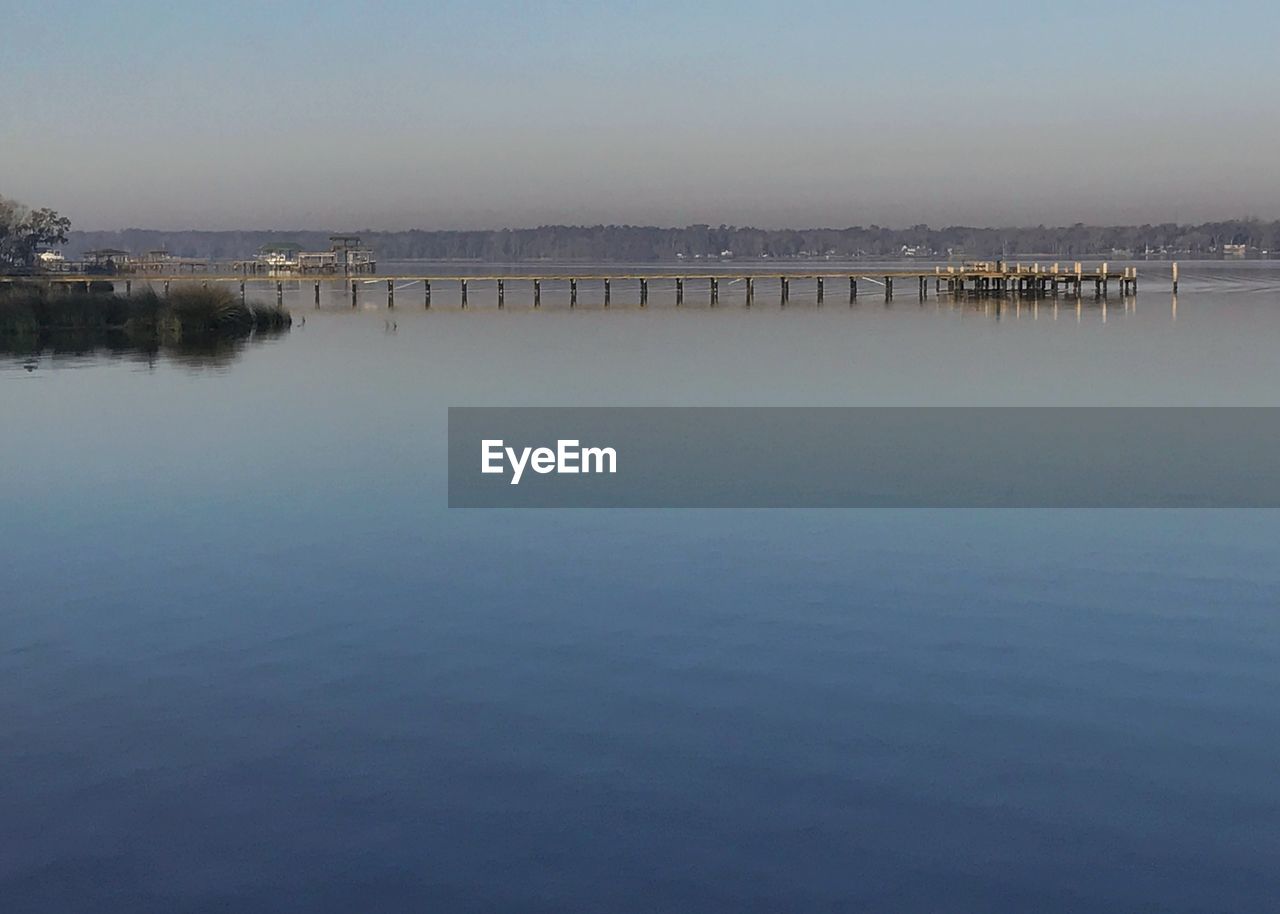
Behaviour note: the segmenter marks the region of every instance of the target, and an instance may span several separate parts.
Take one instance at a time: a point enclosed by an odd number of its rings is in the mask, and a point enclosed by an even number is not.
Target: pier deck
[[[131,293],[134,281],[168,289],[170,283],[238,284],[242,298],[248,286],[274,285],[278,301],[283,301],[283,289],[311,285],[318,305],[322,287],[349,287],[353,307],[370,285],[386,284],[387,305],[394,308],[396,293],[418,286],[420,302],[430,309],[433,285],[458,287],[462,307],[467,307],[469,287],[475,283],[494,287],[498,307],[504,306],[506,288],[514,283],[532,287],[534,308],[541,305],[543,284],[568,285],[569,306],[577,305],[579,283],[602,284],[605,306],[610,304],[615,283],[628,283],[637,293],[642,307],[648,303],[650,283],[672,289],[675,305],[683,304],[689,284],[702,291],[713,305],[718,303],[722,286],[742,285],[745,304],[754,301],[757,283],[771,283],[781,304],[789,300],[792,283],[814,283],[817,300],[822,303],[827,292],[846,289],[850,303],[858,299],[860,283],[876,287],[886,300],[893,300],[897,283],[916,284],[919,299],[928,298],[931,285],[935,295],[959,297],[1050,297],[1059,295],[1108,297],[1113,287],[1123,296],[1137,294],[1137,267],[1109,269],[1107,263],[1088,270],[1081,264],[1004,264],[998,263],[897,270],[776,272],[752,271],[641,273],[560,272],[541,274],[440,275],[436,274],[269,276],[239,273],[219,273],[139,276],[131,275],[46,274],[22,277],[0,277],[0,284],[37,282],[59,287],[108,283]]]

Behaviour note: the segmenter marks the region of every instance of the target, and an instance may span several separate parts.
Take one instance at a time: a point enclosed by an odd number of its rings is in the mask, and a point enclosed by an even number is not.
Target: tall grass
[[[226,287],[189,285],[175,286],[164,296],[150,289],[127,297],[115,295],[110,283],[95,283],[88,289],[61,289],[39,284],[16,284],[0,289],[0,334],[27,335],[66,331],[122,332],[131,336],[170,339],[208,336],[241,338],[257,331],[280,331],[292,325],[289,313],[280,306],[242,302]]]
[[[226,287],[179,286],[174,288],[162,302],[158,317],[183,334],[202,333],[234,336],[247,334],[253,331],[283,329],[291,324],[291,317],[281,306],[242,302]]]

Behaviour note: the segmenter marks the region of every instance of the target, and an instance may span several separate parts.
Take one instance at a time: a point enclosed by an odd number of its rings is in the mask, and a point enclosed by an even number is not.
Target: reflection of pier
[[[567,294],[569,307],[578,305],[579,284],[594,283],[608,308],[620,284],[625,284],[640,307],[648,305],[651,284],[659,286],[677,306],[686,304],[686,293],[695,294],[712,306],[720,304],[722,288],[742,287],[737,296],[746,306],[754,303],[759,285],[784,306],[790,299],[793,284],[810,287],[821,305],[830,291],[838,296],[847,289],[848,302],[855,303],[860,293],[871,289],[891,302],[898,286],[915,284],[921,302],[932,294],[953,299],[1012,300],[1091,296],[1104,301],[1114,290],[1122,296],[1137,294],[1137,268],[1109,269],[1106,263],[1087,271],[1082,264],[1027,265],[996,262],[932,268],[928,270],[880,270],[864,272],[667,274],[660,273],[511,275],[392,275],[371,279],[319,276],[302,281],[297,273],[266,279],[263,273],[211,273],[197,278],[201,283],[236,283],[243,298],[247,283],[274,283],[277,301],[283,302],[285,283],[311,285],[315,304],[320,304],[322,286],[340,286],[345,296],[348,286],[352,307],[371,291],[367,286],[385,284],[387,305],[394,308],[398,291],[403,299],[413,296],[427,308],[431,308],[433,289],[457,288],[461,307],[466,308],[476,284],[489,288],[498,307],[505,307],[507,287],[517,284],[532,292],[532,306],[541,307],[544,284]],[[88,284],[99,276],[52,274],[28,279],[58,285],[77,283]],[[146,276],[151,284],[192,281],[188,276]]]
[[[1116,313],[1126,316],[1137,313],[1139,299],[1134,295],[1122,297],[1117,311],[1115,297],[1103,297],[1064,295],[1044,297],[996,297],[952,296],[944,294],[938,301],[936,310],[956,313],[962,316],[970,314],[980,315],[997,320],[1057,320],[1070,317],[1079,323],[1086,314],[1098,315],[1104,324]],[[1173,319],[1177,318],[1177,295],[1173,299]]]

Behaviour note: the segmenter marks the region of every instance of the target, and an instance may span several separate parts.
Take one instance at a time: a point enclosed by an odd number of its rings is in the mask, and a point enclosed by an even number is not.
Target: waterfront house
[[[65,256],[59,251],[48,250],[38,252],[36,256],[38,268],[45,272],[59,272],[65,269],[66,265]]]
[[[133,258],[129,251],[111,248],[104,248],[86,251],[83,256],[84,265],[86,273],[97,273],[112,274],[126,272],[132,267]]]
[[[263,245],[255,255],[253,272],[274,275],[282,273],[293,273],[298,271],[301,245],[290,242],[275,242]]]

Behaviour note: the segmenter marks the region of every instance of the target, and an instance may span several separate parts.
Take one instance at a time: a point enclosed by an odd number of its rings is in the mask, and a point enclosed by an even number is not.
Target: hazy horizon
[[[1135,2],[1122,9],[1091,0],[1030,13],[1016,4],[986,0],[962,8],[803,1],[786,9],[762,3],[543,4],[535,11],[513,2],[405,4],[316,8],[290,0],[266,9],[246,3],[162,5],[135,0],[101,8],[25,3],[9,13],[0,48],[19,89],[0,99],[0,114],[13,128],[0,151],[0,194],[62,211],[82,230],[297,230],[297,226],[357,226],[375,230],[461,230],[563,224],[816,226],[1006,226],[1192,223],[1250,217],[1280,219],[1280,189],[1271,176],[1280,142],[1270,47],[1280,13],[1260,3],[1203,4]]]
[[[91,227],[73,226],[71,234],[105,234],[135,232],[149,232],[171,234],[196,233],[311,234],[323,233],[396,234],[415,231],[429,233],[531,232],[543,228],[583,228],[612,227],[677,231],[699,226],[724,227],[731,230],[755,230],[769,232],[827,232],[877,228],[892,231],[907,231],[922,225],[932,230],[967,229],[986,231],[1024,231],[1038,229],[1064,229],[1079,225],[1091,228],[1133,227],[1169,225],[1188,226],[1218,223],[1245,222],[1276,222],[1280,219],[1249,214],[1182,222],[1145,220],[1106,222],[1084,220],[1068,223],[987,224],[930,222],[926,220],[897,224],[870,222],[845,225],[824,225],[740,224],[703,220],[678,225],[628,221],[594,222],[544,222],[536,224],[512,224],[445,226],[434,228],[411,225],[403,227],[341,224],[302,226],[261,226],[235,225],[226,227],[133,225],[109,227]]]

